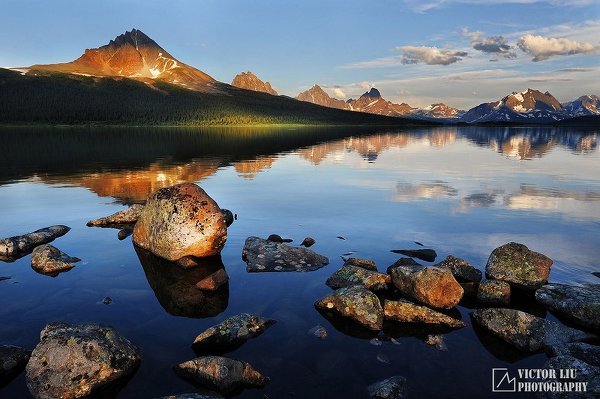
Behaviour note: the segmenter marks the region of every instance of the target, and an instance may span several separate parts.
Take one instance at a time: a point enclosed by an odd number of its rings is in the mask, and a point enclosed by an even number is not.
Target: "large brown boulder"
[[[535,290],[547,283],[550,271],[553,261],[549,258],[542,254],[532,251],[526,246],[522,244],[512,242],[496,248],[491,254],[486,265],[486,278],[504,281],[520,289]]]
[[[134,229],[133,242],[139,246],[150,251],[156,255],[171,261],[175,261],[186,256],[192,256],[200,258],[219,255],[227,239],[227,228],[225,218],[216,202],[200,187],[191,183],[184,183],[174,186],[160,189],[149,197],[146,205],[140,215]]]
[[[460,284],[458,283],[449,269],[436,267],[432,266],[428,267],[414,265],[412,266],[398,266],[391,269],[390,272],[393,283],[404,296],[422,303],[428,306],[436,308],[448,309],[454,307],[462,298],[464,291]]]

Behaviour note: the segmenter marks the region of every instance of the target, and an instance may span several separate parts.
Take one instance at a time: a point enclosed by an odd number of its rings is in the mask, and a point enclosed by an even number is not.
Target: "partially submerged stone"
[[[502,308],[478,309],[471,313],[472,319],[480,326],[495,336],[512,345],[520,350],[528,352],[535,352],[549,346],[578,341],[589,338],[589,335],[581,331],[567,327],[555,322],[540,318],[518,310]]]
[[[193,183],[185,183],[161,189],[150,196],[134,228],[133,241],[136,245],[148,250],[160,257],[173,261],[189,256],[200,258],[219,255],[227,239],[227,228],[224,216],[217,204],[203,189]]]
[[[400,250],[391,250],[391,252],[408,256],[412,258],[416,258],[428,262],[432,262],[436,260],[437,254],[435,250],[431,249],[421,249],[409,250],[404,249]]]
[[[131,225],[135,224],[140,216],[143,209],[145,205],[135,204],[123,210],[122,210],[108,216],[88,221],[86,224],[89,227],[116,227],[126,225]]]
[[[270,319],[261,317],[245,313],[228,318],[219,324],[209,328],[197,336],[193,342],[193,346],[197,347],[228,346],[241,344],[250,339],[258,336],[264,332],[267,328],[274,324],[277,321]]]
[[[301,243],[300,245],[301,245],[308,248],[309,247],[310,247],[316,243],[316,240],[311,237],[305,237]]]
[[[368,290],[378,291],[387,290],[389,285],[391,284],[391,277],[387,274],[380,273],[362,268],[358,266],[345,265],[332,274],[327,280],[326,283],[331,288],[335,289],[357,285],[365,286]]]
[[[407,383],[406,378],[399,376],[394,376],[378,382],[372,384],[368,386],[369,397],[375,399],[405,399],[406,383]]]
[[[51,323],[44,328],[40,335],[41,342],[36,346],[27,365],[27,384],[31,393],[38,399],[71,398],[80,398],[90,395],[99,389],[127,376],[135,370],[141,361],[140,351],[128,340],[111,328],[93,324],[69,325],[62,323]]]
[[[444,314],[422,306],[403,300],[394,301],[386,300],[383,307],[385,319],[405,323],[414,323],[436,325],[454,328],[461,328],[467,326],[464,322]]]
[[[133,234],[133,228],[131,227],[127,227],[120,229],[117,235],[118,239],[122,241]]]
[[[463,289],[448,269],[431,266],[427,267],[419,266],[397,266],[390,270],[392,280],[397,289],[405,296],[431,307],[437,308],[448,309],[454,307],[461,299],[464,293]]]
[[[454,276],[459,282],[480,282],[482,279],[482,272],[463,259],[459,258],[449,255],[444,260],[434,266],[442,268],[448,268]]]
[[[61,272],[67,271],[75,267],[75,264],[81,260],[75,257],[71,257],[57,248],[48,244],[47,244],[36,247],[33,251],[31,259],[31,265],[34,270],[39,273],[54,276],[58,275]]]
[[[600,346],[590,344],[582,342],[575,342],[562,345],[551,346],[548,350],[549,355],[553,357],[556,356],[570,356],[579,359],[592,366],[600,367]]]
[[[0,383],[6,382],[23,370],[30,357],[31,351],[16,346],[0,345]]]
[[[67,226],[61,225],[56,225],[34,231],[34,232],[18,236],[0,239],[0,260],[7,261],[15,260],[32,252],[34,248],[40,245],[49,243],[55,239],[64,235],[71,229]]]
[[[445,339],[443,334],[428,334],[423,340],[424,343],[435,348],[440,351],[448,351],[447,346],[445,342]]]
[[[350,258],[345,261],[345,262],[343,266],[355,266],[363,268],[369,270],[373,271],[377,271],[377,267],[374,261],[369,259],[354,258]]]
[[[477,300],[481,305],[500,306],[504,306],[510,304],[511,292],[510,286],[507,282],[496,280],[487,280],[479,284],[477,294]]]
[[[337,290],[333,293],[315,302],[315,308],[327,311],[331,311],[340,316],[350,319],[368,329],[373,330],[381,330],[383,323],[383,309],[377,296],[363,286],[354,286],[347,288],[342,288]]]
[[[228,227],[233,224],[233,223],[235,219],[234,215],[230,210],[226,209],[221,209],[221,211],[225,219],[226,226]]]
[[[242,254],[242,259],[247,263],[247,272],[286,272],[295,271],[300,272],[317,270],[329,263],[329,259],[306,248],[298,248],[290,246],[286,244],[262,239],[257,237],[250,237],[246,239]]]
[[[223,394],[227,394],[244,387],[263,387],[268,383],[269,379],[256,370],[247,362],[236,360],[218,356],[202,356],[175,366],[174,370],[180,376],[191,380]]]
[[[282,238],[280,235],[276,234],[272,234],[268,236],[267,240],[270,241],[280,243],[289,243],[293,241],[292,239],[286,238]]]
[[[328,334],[326,328],[320,325],[318,325],[313,327],[308,331],[308,335],[312,335],[322,340],[326,338]]]
[[[553,261],[544,255],[530,250],[525,245],[511,242],[493,250],[487,262],[486,269],[486,278],[505,281],[518,288],[530,290],[534,290],[547,283],[550,271]]]
[[[574,323],[581,327],[600,332],[600,285],[573,286],[561,284],[549,284],[542,287],[536,291],[535,296],[537,302],[543,305],[552,311]]]
[[[562,392],[558,391],[545,392],[545,397],[552,398],[596,398],[600,397],[600,367],[594,366],[571,356],[558,356],[548,360],[544,366],[545,369],[555,369],[557,378],[546,380],[551,383],[555,381],[566,383],[571,383],[575,382],[586,383],[585,391],[573,392],[566,391]],[[564,370],[576,370],[576,377],[574,378],[561,378],[561,370],[564,374]]]
[[[391,271],[395,268],[399,266],[424,266],[419,263],[415,261],[411,258],[400,258],[386,269],[386,273],[391,274]]]

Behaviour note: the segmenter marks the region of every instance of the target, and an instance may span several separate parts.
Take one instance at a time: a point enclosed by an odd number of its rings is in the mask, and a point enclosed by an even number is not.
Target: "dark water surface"
[[[523,243],[555,260],[550,281],[573,283],[600,282],[591,272],[600,270],[600,156],[597,131],[545,128],[443,128],[397,131],[379,131],[344,129],[279,130],[103,129],[0,129],[0,238],[24,233],[55,224],[67,224],[73,230],[53,243],[62,250],[83,260],[72,270],[53,279],[32,271],[29,255],[13,263],[0,263],[0,276],[12,277],[0,283],[0,343],[34,348],[44,325],[51,321],[104,323],[112,326],[143,349],[144,359],[140,368],[115,397],[144,398],[199,390],[173,373],[172,366],[196,356],[190,345],[198,333],[230,316],[246,311],[276,319],[279,323],[226,356],[248,361],[272,380],[264,390],[244,390],[238,398],[363,398],[368,384],[398,374],[408,378],[409,397],[487,397],[491,395],[491,367],[542,367],[547,356],[520,354],[470,327],[444,335],[446,352],[423,342],[427,332],[386,328],[386,333],[398,341],[372,345],[369,335],[325,318],[312,307],[315,300],[332,291],[323,283],[342,263],[341,254],[374,259],[382,271],[399,257],[389,249],[418,248],[414,240],[438,251],[438,261],[450,254],[467,259],[482,270],[492,249],[512,240]],[[130,239],[117,241],[117,230],[85,227],[85,221],[123,209],[123,205],[142,201],[155,189],[182,182],[198,182],[222,207],[230,209],[240,217],[230,228],[222,259],[230,278],[229,287],[205,298],[185,289],[187,282],[194,283],[194,274],[171,269],[135,251]],[[310,273],[247,273],[240,255],[245,238],[252,235],[266,237],[273,232],[299,243],[306,235],[316,238],[314,250],[329,257],[331,265]],[[1,398],[29,398],[23,373],[0,390]],[[319,323],[329,331],[324,341],[306,333]],[[520,305],[537,315],[555,318],[529,300]],[[467,307],[459,306],[462,318],[470,324]],[[114,300],[109,306],[101,303],[106,295]]]

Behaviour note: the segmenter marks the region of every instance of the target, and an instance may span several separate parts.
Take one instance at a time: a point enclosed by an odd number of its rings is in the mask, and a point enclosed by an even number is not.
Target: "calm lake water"
[[[470,326],[444,335],[446,351],[424,343],[427,332],[386,328],[386,334],[398,341],[372,345],[369,336],[346,325],[326,319],[314,309],[313,302],[331,291],[324,282],[342,263],[342,254],[374,259],[382,272],[399,257],[389,250],[418,248],[415,240],[438,252],[438,262],[450,254],[466,259],[483,270],[491,250],[510,241],[518,241],[554,259],[550,281],[573,283],[600,282],[591,272],[600,270],[600,153],[598,145],[599,131],[546,128],[465,128],[445,127],[395,131],[340,129],[285,130],[101,129],[0,129],[0,237],[12,236],[55,224],[67,224],[73,230],[52,243],[64,251],[83,260],[74,269],[55,278],[38,274],[31,269],[29,255],[13,263],[0,263],[0,276],[12,277],[0,283],[0,343],[34,348],[44,325],[55,320],[72,323],[95,322],[111,325],[143,349],[144,359],[138,371],[115,396],[119,398],[146,398],[200,390],[174,374],[171,366],[196,356],[190,345],[198,333],[232,315],[248,312],[276,319],[279,323],[226,356],[247,361],[272,379],[264,390],[244,390],[238,398],[362,398],[369,384],[397,374],[407,377],[409,397],[487,397],[491,395],[491,367],[542,367],[546,355],[522,355]],[[206,298],[185,290],[186,283],[195,284],[194,272],[186,273],[161,265],[153,259],[137,255],[130,238],[119,242],[116,230],[85,227],[86,221],[123,209],[124,205],[143,201],[153,190],[181,182],[196,182],[220,204],[238,214],[221,257],[231,280],[228,287]],[[310,273],[248,273],[240,256],[245,238],[253,235],[266,237],[273,232],[299,243],[307,235],[318,241],[311,249],[329,257],[331,265]],[[29,398],[24,373],[0,389],[1,398]],[[529,300],[519,305],[542,317],[555,318]],[[307,333],[314,326],[323,325],[329,333],[323,341]],[[470,324],[468,307],[458,306],[463,319]],[[109,306],[101,303],[106,295],[114,300]]]

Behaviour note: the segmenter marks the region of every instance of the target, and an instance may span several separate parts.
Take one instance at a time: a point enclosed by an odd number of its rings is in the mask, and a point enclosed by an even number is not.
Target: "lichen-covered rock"
[[[34,231],[34,232],[23,235],[0,239],[0,260],[5,261],[12,261],[28,254],[32,252],[34,248],[40,245],[49,243],[55,239],[64,235],[71,229],[67,226],[61,225],[56,225]]]
[[[542,287],[536,291],[535,297],[538,302],[554,312],[578,325],[578,326],[600,332],[600,285],[572,286],[561,284],[549,284]]]
[[[75,257],[70,256],[51,245],[46,244],[36,247],[33,251],[31,259],[31,265],[34,270],[39,273],[54,276],[58,275],[61,272],[67,271],[75,267],[75,263],[80,261],[80,259]]]
[[[448,309],[454,307],[461,299],[464,293],[463,289],[453,276],[449,269],[436,267],[432,266],[428,267],[418,266],[398,266],[391,269],[391,275],[393,283],[404,296],[422,303],[428,306],[436,308]]]
[[[592,366],[600,367],[600,346],[590,344],[581,342],[575,342],[562,345],[553,346],[548,349],[549,355],[553,357],[556,356],[570,356],[579,359]]]
[[[384,315],[385,319],[400,322],[425,324],[441,326],[453,328],[461,328],[467,325],[462,321],[425,307],[404,300],[392,301],[387,299],[384,303]]]
[[[369,397],[375,399],[402,399],[406,398],[405,394],[406,386],[406,379],[401,376],[394,376],[378,382],[372,384],[368,386]]]
[[[444,260],[434,266],[442,268],[448,268],[454,276],[459,282],[480,282],[482,279],[482,272],[463,259],[459,258],[449,255]]]
[[[123,210],[122,210],[108,216],[88,221],[86,225],[89,227],[118,227],[124,225],[132,225],[136,223],[142,212],[145,205],[135,204]]]
[[[219,324],[209,328],[197,336],[192,344],[196,347],[227,346],[240,344],[263,333],[267,328],[276,323],[274,319],[269,319],[253,315],[246,313],[245,313],[228,318]]]
[[[266,240],[256,237],[250,237],[246,239],[242,254],[242,259],[247,263],[247,272],[286,272],[295,271],[300,272],[317,270],[329,263],[329,259],[306,248],[298,248],[290,246],[284,243]]]
[[[377,296],[363,286],[354,286],[347,288],[342,288],[335,291],[331,294],[315,302],[315,307],[322,310],[331,311],[340,316],[348,318],[365,327],[372,330],[381,330],[383,323],[383,309]]]
[[[69,325],[62,323],[51,323],[44,328],[40,335],[41,342],[36,346],[27,365],[27,385],[32,394],[39,399],[70,398],[81,398],[89,395],[99,388],[103,387],[132,373],[137,367],[142,359],[138,348],[111,328],[93,324]]]
[[[547,283],[548,278],[553,261],[544,255],[530,250],[525,245],[511,242],[493,250],[487,262],[486,269],[486,278],[505,281],[518,288],[525,289],[534,290]]]
[[[510,284],[506,282],[497,280],[487,280],[479,284],[477,292],[477,300],[480,304],[494,306],[504,306],[510,304],[511,292]]]
[[[224,268],[221,268],[212,273],[206,276],[196,283],[196,288],[205,291],[215,291],[225,284],[229,282],[229,276]]]
[[[227,228],[224,216],[217,204],[203,189],[193,183],[185,183],[161,189],[150,196],[135,226],[133,236],[133,242],[137,245],[150,251],[156,255],[171,261],[175,261],[186,256],[193,256],[199,258],[219,255],[227,239]]]
[[[432,262],[436,260],[437,254],[435,250],[431,249],[424,249],[406,250],[391,250],[391,252],[401,254],[412,258],[416,258],[428,262]]]
[[[544,397],[551,398],[596,398],[600,397],[600,368],[589,364],[579,359],[569,356],[558,356],[548,360],[544,366],[545,369],[556,369],[557,379],[548,380],[548,382],[558,381],[566,383],[579,382],[587,383],[585,392],[565,391],[566,392],[554,391],[546,392]],[[560,370],[568,370],[571,369],[576,369],[576,379],[568,378],[560,378]]]
[[[202,356],[175,366],[175,372],[180,376],[192,380],[209,388],[214,389],[223,394],[227,394],[243,387],[263,387],[268,383],[269,379],[256,370],[247,362],[216,356]]]
[[[330,287],[335,289],[357,285],[365,286],[367,289],[375,291],[387,290],[389,285],[391,284],[391,277],[387,274],[380,273],[362,268],[358,266],[343,266],[329,277],[325,283]]]
[[[535,352],[550,346],[555,345],[578,341],[589,338],[589,335],[581,331],[567,327],[555,322],[543,319],[521,311],[513,309],[499,308],[473,310],[471,316],[474,322],[497,337],[514,346],[520,350],[528,352]]]
[[[30,357],[31,351],[19,347],[6,345],[0,345],[0,383],[6,382],[24,369]]]
[[[348,258],[343,265],[344,266],[354,266],[363,268],[369,270],[373,271],[377,271],[377,267],[374,261],[369,259],[353,258]]]

